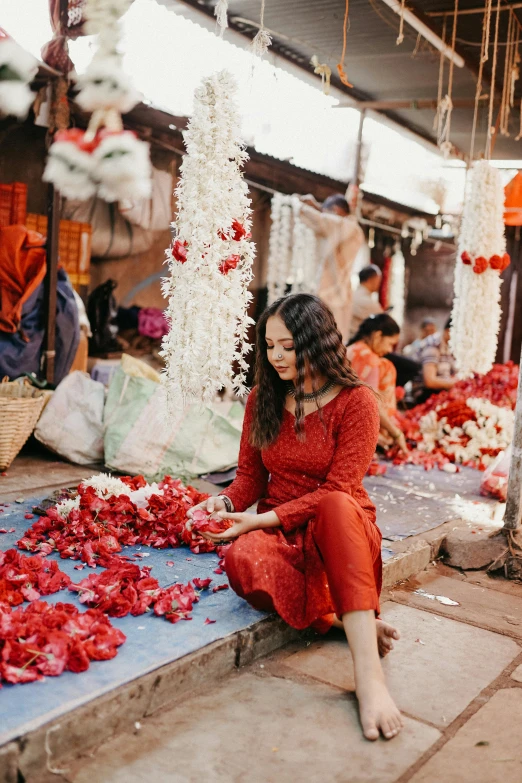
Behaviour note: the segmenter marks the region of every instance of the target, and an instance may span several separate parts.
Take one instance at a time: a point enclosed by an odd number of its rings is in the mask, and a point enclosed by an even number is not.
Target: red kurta
[[[369,389],[361,387],[353,389],[346,388],[322,408],[322,418],[317,410],[305,417],[305,442],[298,441],[294,429],[294,416],[285,410],[281,430],[276,441],[261,451],[252,447],[249,442],[255,390],[247,401],[236,480],[224,492],[232,501],[237,512],[243,512],[259,499],[258,514],[275,508],[282,527],[254,531],[240,537],[227,552],[226,564],[232,586],[248,600],[257,596],[269,595],[278,614],[289,624],[300,629],[335,611],[322,558],[313,535],[313,525],[308,524],[315,516],[318,503],[332,492],[346,493],[358,504],[374,567],[376,595],[380,589],[381,559],[381,534],[375,523],[375,508],[361,483],[374,454],[379,428],[379,415],[376,399]]]

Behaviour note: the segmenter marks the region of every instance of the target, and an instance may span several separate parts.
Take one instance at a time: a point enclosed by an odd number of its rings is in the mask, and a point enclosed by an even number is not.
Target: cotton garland
[[[459,257],[456,263],[450,346],[454,354],[459,372],[465,378],[473,373],[486,374],[492,367],[495,359],[501,314],[500,302],[501,272],[511,263],[506,251],[503,217],[504,195],[499,172],[486,161],[477,161],[471,170],[459,241]]]
[[[164,281],[163,292],[169,302],[166,315],[170,325],[170,332],[164,339],[161,353],[166,365],[164,377],[170,400],[210,402],[221,388],[231,386],[241,395],[245,393],[247,364],[244,357],[251,348],[247,340],[247,331],[253,320],[246,314],[252,297],[249,291],[255,247],[250,240],[251,207],[241,169],[248,157],[240,138],[240,118],[236,100],[237,85],[230,72],[222,71],[204,80],[195,93],[194,111],[184,136],[187,152],[181,166],[181,178],[176,192],[178,208],[173,246],[166,251],[171,276]],[[238,365],[239,371],[234,375],[233,363]]]
[[[268,304],[272,303],[285,294],[300,292],[315,293],[318,287],[317,272],[317,243],[314,231],[305,224],[300,217],[301,203],[299,196],[276,193],[272,198],[271,217],[272,222],[269,240],[268,270],[267,274]]]

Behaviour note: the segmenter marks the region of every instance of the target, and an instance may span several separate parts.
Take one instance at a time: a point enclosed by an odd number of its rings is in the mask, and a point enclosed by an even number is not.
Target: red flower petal
[[[206,618],[204,622],[205,625],[212,624],[213,624],[217,621],[216,620],[212,620],[208,618]]]
[[[223,590],[229,589],[229,585],[225,583],[217,586],[213,588],[212,592],[215,593],[220,591]]]

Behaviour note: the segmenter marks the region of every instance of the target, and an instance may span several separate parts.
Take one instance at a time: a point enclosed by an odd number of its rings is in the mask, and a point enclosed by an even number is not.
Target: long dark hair
[[[293,294],[276,301],[265,310],[257,323],[256,342],[256,362],[255,379],[257,390],[250,439],[252,445],[261,448],[268,446],[277,438],[281,427],[287,391],[286,386],[268,360],[266,341],[266,326],[269,318],[278,315],[292,335],[296,357],[297,378],[296,385],[295,430],[300,441],[304,438],[304,384],[307,371],[312,379],[312,387],[317,390],[316,379],[321,375],[341,386],[353,388],[364,385],[352,369],[346,355],[346,349],[331,310],[317,297],[309,294]]]
[[[394,336],[400,334],[400,328],[396,321],[391,316],[386,313],[382,313],[368,317],[362,322],[356,334],[350,340],[348,344],[349,345],[369,337],[376,332],[381,332],[383,336]]]

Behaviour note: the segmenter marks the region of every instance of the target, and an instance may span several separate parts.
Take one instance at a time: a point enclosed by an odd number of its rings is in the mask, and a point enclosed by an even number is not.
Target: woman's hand
[[[406,454],[409,452],[409,451],[404,434],[404,433],[400,432],[394,439],[395,443],[399,449],[401,451]]]
[[[213,514],[216,518],[233,520],[234,524],[222,533],[215,534],[208,531],[201,531],[201,535],[214,543],[228,543],[242,535],[258,528],[256,521],[259,515],[252,514],[244,512],[242,513],[229,513],[225,511]]]
[[[187,511],[187,518],[192,518],[193,513],[196,509],[200,509],[210,514],[226,511],[226,506],[222,497],[218,496],[212,496]]]

